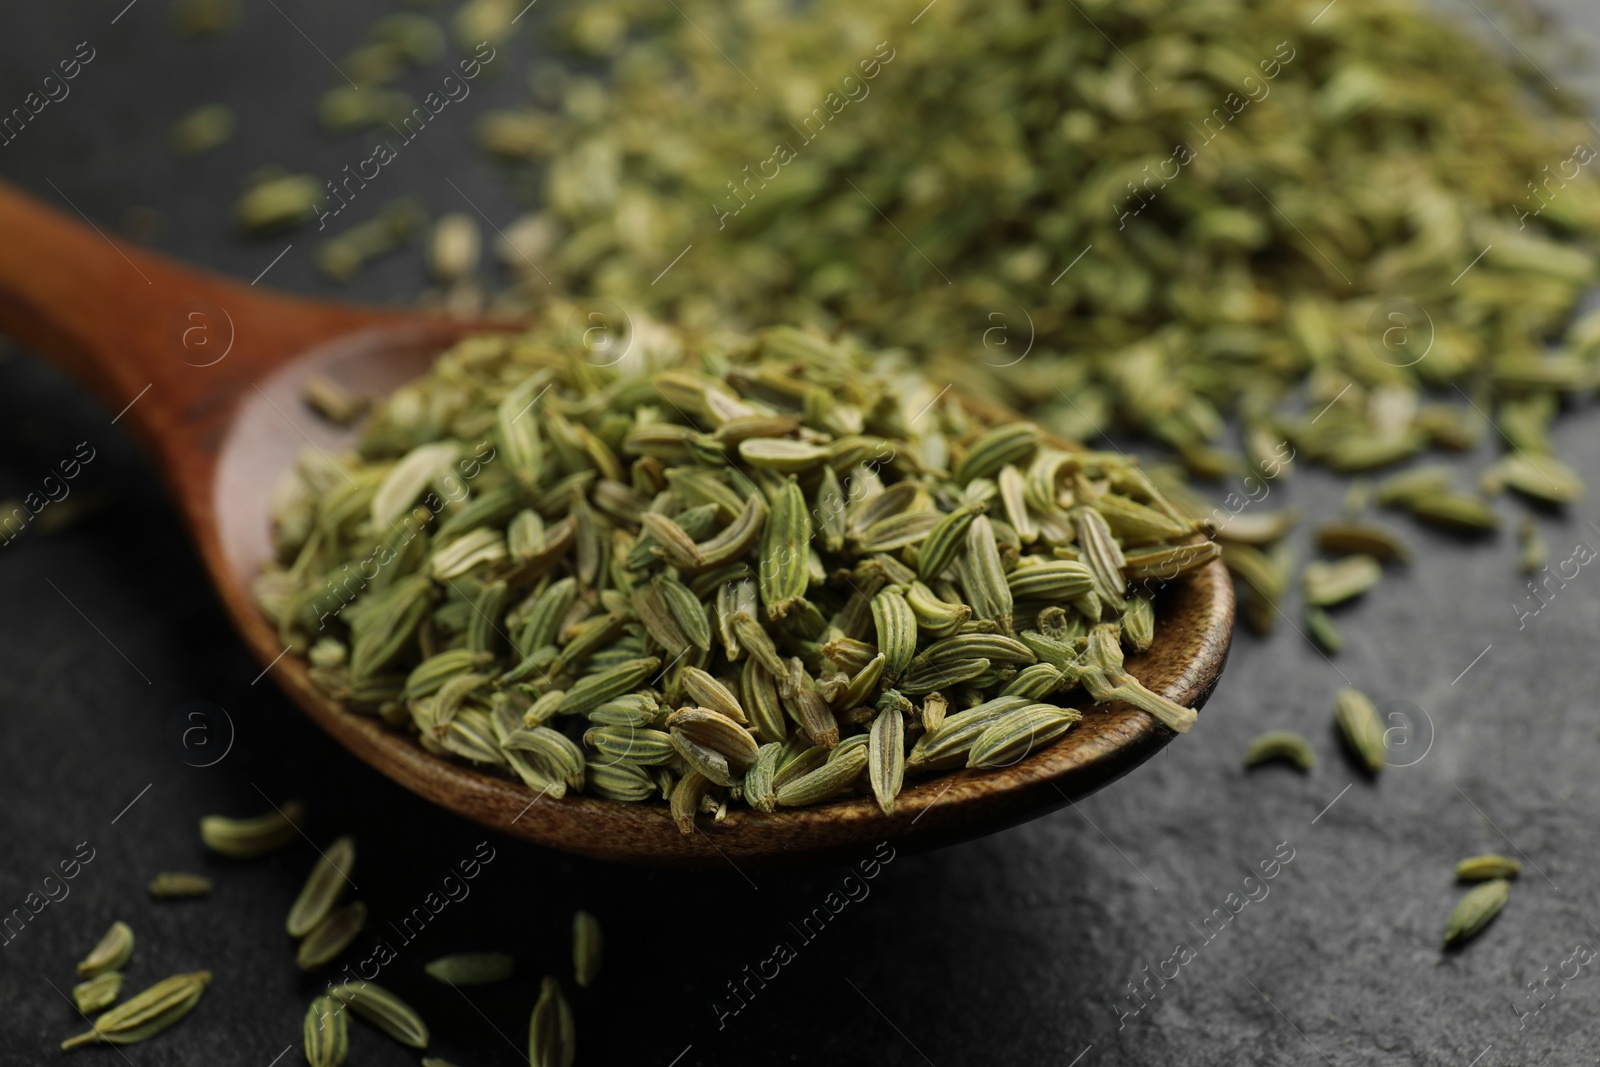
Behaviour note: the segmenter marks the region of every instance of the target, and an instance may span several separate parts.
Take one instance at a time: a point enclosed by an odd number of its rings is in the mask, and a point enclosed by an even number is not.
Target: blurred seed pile
[[[558,21],[578,63],[532,67],[530,107],[485,115],[477,130],[482,147],[504,161],[540,209],[520,223],[530,245],[505,261],[524,274],[531,303],[556,286],[700,324],[813,323],[926,354],[933,376],[1023,407],[1050,428],[1084,441],[1116,425],[1171,446],[1191,477],[1231,479],[1287,472],[1286,454],[1353,474],[1397,464],[1429,449],[1467,450],[1491,432],[1507,454],[1468,489],[1438,471],[1390,488],[1375,501],[1464,534],[1493,530],[1498,519],[1485,500],[1506,487],[1551,504],[1577,499],[1583,484],[1551,454],[1547,430],[1565,399],[1600,382],[1600,317],[1573,319],[1582,294],[1598,278],[1591,242],[1600,229],[1594,128],[1532,65],[1509,67],[1465,31],[1402,0],[1181,0],[1001,2],[753,4],[606,2],[565,9]],[[1280,560],[1261,558],[1260,607],[1250,617],[1268,627],[1287,577]]]
[[[1033,318],[1035,349],[989,384],[1083,438],[1115,417],[1171,445],[1202,473],[1223,468],[1221,410],[1245,414],[1245,452],[1255,459],[1281,438],[1345,471],[1379,467],[1430,445],[1459,448],[1476,434],[1475,421],[1418,403],[1415,387],[1462,383],[1487,400],[1522,448],[1542,453],[1543,428],[1560,393],[1593,386],[1600,322],[1590,322],[1555,360],[1543,354],[1596,274],[1594,258],[1568,241],[1600,233],[1600,185],[1587,165],[1595,132],[1535,75],[1513,72],[1462,32],[1397,0],[1255,0],[940,4],[910,25],[920,5],[688,3],[679,11],[629,0],[574,7],[562,20],[574,45],[609,61],[603,79],[536,68],[532,79],[551,105],[484,119],[482,144],[500,156],[541,161],[544,209],[560,237],[540,266],[573,289],[668,309],[685,322],[826,322],[982,369],[1010,361],[982,348],[991,312],[1013,303]],[[1432,314],[1436,335],[1424,359],[1380,318],[1376,338],[1368,319],[1401,296]],[[1314,414],[1344,393],[1317,424],[1277,413],[1297,398]],[[895,54],[870,81],[858,67],[882,42]],[[697,250],[660,278],[661,268],[691,241]],[[774,167],[774,145],[789,145],[796,158]],[[1024,326],[1007,323],[1020,350]]]

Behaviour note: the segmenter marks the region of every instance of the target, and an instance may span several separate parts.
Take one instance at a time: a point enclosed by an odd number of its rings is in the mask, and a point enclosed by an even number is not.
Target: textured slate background
[[[1519,630],[1526,595],[1510,533],[1476,547],[1417,531],[1424,558],[1341,615],[1350,647],[1331,663],[1286,627],[1265,641],[1245,633],[1199,728],[1139,771],[1079,805],[1002,834],[928,855],[899,854],[868,882],[846,882],[847,869],[685,875],[584,862],[490,835],[431,808],[365,768],[310,728],[239,647],[150,471],[109,417],[53,372],[14,351],[0,365],[0,497],[26,493],[83,440],[97,451],[72,492],[107,504],[94,520],[64,535],[28,534],[0,551],[0,854],[0,913],[18,907],[84,841],[95,853],[68,888],[0,949],[0,1064],[46,1063],[80,1021],[65,998],[74,964],[115,917],[136,929],[133,988],[182,969],[212,968],[215,986],[183,1026],[148,1044],[75,1053],[83,1063],[259,1065],[298,1062],[300,1017],[314,984],[298,975],[280,921],[314,855],[304,844],[262,863],[231,863],[203,854],[193,827],[204,812],[252,813],[291,795],[311,803],[313,838],[357,835],[359,893],[398,954],[380,979],[414,1003],[434,1026],[436,1053],[466,1065],[519,1063],[538,975],[568,973],[568,917],[580,905],[600,915],[612,944],[602,981],[572,995],[584,1063],[674,1064],[793,1062],[1134,1064],[1305,1063],[1531,1064],[1591,1062],[1599,1035],[1594,967],[1574,968],[1539,1014],[1523,983],[1555,975],[1579,944],[1600,944],[1596,634],[1600,632],[1600,576],[1587,567]],[[267,281],[293,290],[331,292],[310,266],[307,233],[256,243],[231,236],[226,216],[243,175],[267,162],[329,175],[360,156],[359,142],[321,135],[309,110],[338,77],[323,57],[352,48],[384,4],[249,3],[243,33],[203,44],[173,41],[161,0],[68,5],[7,5],[0,17],[0,110],[9,110],[82,40],[98,51],[71,89],[0,154],[0,174],[61,207],[65,197],[111,233],[126,230],[130,208],[159,211],[158,247],[237,276],[255,277],[292,241]],[[471,116],[522,94],[521,74],[486,80],[384,172],[382,198],[415,192],[436,212],[463,207],[448,177],[500,223],[514,217],[512,201],[466,147]],[[1527,868],[1495,926],[1462,953],[1440,953],[1439,932],[1457,895],[1450,864],[1481,849],[1522,853]],[[1332,693],[1349,681],[1411,724],[1379,781],[1360,778],[1340,755],[1329,726]],[[196,102],[226,100],[241,114],[241,135],[212,157],[176,164],[161,144],[168,124]],[[460,995],[425,978],[421,964],[445,951],[514,950],[523,969],[515,983]],[[1322,757],[1313,775],[1238,768],[1242,744],[1267,727],[1300,728]],[[495,857],[410,945],[391,929],[488,839]],[[231,751],[215,765],[173,740],[191,700],[224,707],[235,729]],[[1539,517],[1558,560],[1580,541],[1600,550],[1600,509],[1587,503]],[[346,291],[365,300],[403,299],[424,284],[416,256],[383,262]],[[218,882],[210,901],[154,905],[142,887],[160,869],[205,870]],[[1600,471],[1600,436],[1587,403],[1557,431],[1560,455],[1586,472]],[[797,956],[722,1024],[714,1005],[782,940]],[[1273,488],[1268,503],[1333,513],[1340,486],[1313,471]],[[1294,856],[1231,921],[1200,927],[1264,860]],[[808,944],[790,926],[847,887],[860,896]],[[402,1065],[416,1057],[360,1025],[351,1062]],[[1182,942],[1194,955],[1144,1002],[1127,998]],[[1600,14],[1567,0],[1570,24],[1593,33]],[[550,0],[520,24],[535,47]]]

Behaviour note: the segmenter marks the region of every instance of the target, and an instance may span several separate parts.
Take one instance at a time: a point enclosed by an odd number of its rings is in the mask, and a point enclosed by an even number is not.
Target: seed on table
[[[117,920],[108,930],[87,956],[77,964],[77,974],[83,978],[92,978],[106,971],[120,970],[132,954],[134,943],[134,937],[130,927],[125,923]]]
[[[184,872],[163,872],[156,875],[147,886],[151,896],[156,899],[180,899],[208,896],[213,887],[212,880],[200,875]]]
[[[1517,877],[1521,869],[1521,862],[1498,854],[1482,854],[1461,860],[1456,864],[1455,873],[1459,880],[1473,882],[1495,879],[1511,879]]]
[[[1497,878],[1481,884],[1470,890],[1462,897],[1449,917],[1444,934],[1444,943],[1448,945],[1461,943],[1471,938],[1481,931],[1504,906],[1509,897],[1510,882],[1503,878]]]
[[[424,970],[431,977],[446,984],[471,986],[496,983],[509,979],[514,971],[514,961],[510,955],[502,952],[457,953],[437,958],[425,965]]]
[[[573,915],[573,957],[576,983],[583,988],[589,987],[599,973],[604,953],[604,938],[599,922],[592,914],[581,910]]]
[[[305,820],[305,807],[292,799],[271,812],[253,818],[235,819],[219,816],[206,816],[199,821],[201,838],[208,847],[221,854],[241,858],[254,858],[282,849],[299,837],[298,825]]]
[[[178,1022],[194,1008],[213,978],[208,970],[173,976],[146,989],[94,1019],[91,1030],[67,1039],[60,1044],[64,1051],[92,1044],[105,1043],[117,1045],[135,1043],[156,1035]]]
[[[1288,731],[1272,731],[1259,736],[1248,745],[1244,754],[1244,763],[1248,768],[1269,761],[1282,761],[1290,763],[1302,771],[1309,771],[1315,764],[1315,755],[1308,741],[1299,734]]]

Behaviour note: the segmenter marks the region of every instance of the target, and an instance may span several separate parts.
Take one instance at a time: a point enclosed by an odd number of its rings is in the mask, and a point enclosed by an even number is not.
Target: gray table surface
[[[1421,558],[1340,616],[1349,648],[1330,662],[1287,626],[1266,640],[1244,633],[1198,728],[1137,772],[1077,805],[1018,828],[927,855],[897,854],[865,880],[846,868],[691,875],[586,862],[489,834],[410,796],[319,735],[271,685],[235,639],[151,470],[107,414],[54,372],[13,349],[0,365],[0,496],[22,495],[83,441],[97,451],[72,490],[106,506],[83,526],[51,537],[32,532],[0,550],[0,855],[0,914],[49,889],[58,896],[0,947],[0,1064],[41,1064],[82,1024],[66,998],[75,962],[117,917],[137,931],[132,987],[184,969],[211,968],[215,985],[182,1026],[147,1044],[75,1053],[85,1063],[258,1065],[298,1063],[300,1016],[316,984],[298,974],[280,921],[314,855],[307,844],[258,863],[206,856],[193,829],[205,812],[251,813],[292,795],[311,804],[313,839],[351,832],[360,840],[359,893],[396,955],[381,977],[429,1018],[436,1053],[464,1066],[519,1063],[539,974],[570,975],[567,923],[578,906],[601,917],[611,945],[600,982],[572,996],[583,1063],[680,1064],[803,1062],[1104,1064],[1369,1063],[1482,1064],[1593,1063],[1600,984],[1581,947],[1600,944],[1597,707],[1600,576],[1586,566],[1537,613],[1515,565],[1517,503],[1501,500],[1508,531],[1480,546],[1416,531]],[[159,211],[158,248],[247,279],[272,266],[269,283],[301,292],[334,292],[312,269],[309,232],[256,243],[232,235],[227,212],[244,175],[264,163],[333,174],[357,143],[320,134],[310,108],[337,77],[323,57],[350,49],[385,4],[249,3],[242,33],[202,44],[173,41],[162,0],[6,6],[0,16],[0,107],[8,108],[85,40],[95,60],[0,158],[0,175],[119,234],[134,207]],[[436,213],[463,207],[453,183],[497,221],[516,214],[504,187],[467,147],[470,116],[523,92],[520,75],[479,82],[474,96],[384,172],[389,194],[415,193]],[[1453,861],[1489,849],[1525,857],[1509,906],[1482,937],[1457,954],[1440,952],[1440,929],[1456,898]],[[1407,719],[1393,763],[1375,782],[1353,772],[1331,734],[1332,695],[1352,683]],[[216,154],[178,165],[161,144],[167,125],[196,102],[226,100],[241,116],[240,136]],[[514,983],[460,993],[426,979],[421,965],[446,951],[512,950],[521,969]],[[1320,755],[1314,774],[1239,768],[1241,747],[1259,731],[1300,729]],[[212,766],[172,739],[193,700],[225,708],[235,730],[230,752]],[[1538,518],[1558,560],[1600,540],[1600,508],[1590,501]],[[404,299],[424,285],[417,256],[386,260],[341,293],[368,300]],[[1558,453],[1582,471],[1600,471],[1600,437],[1587,402],[1557,429]],[[1342,483],[1308,470],[1273,488],[1271,502],[1331,515]],[[203,870],[218,882],[209,901],[154,904],[142,887],[164,869]],[[359,1025],[350,1062],[403,1065],[417,1056]],[[395,931],[406,914],[455,886],[457,895],[410,941]],[[446,881],[487,840],[494,856],[471,881]],[[846,903],[809,939],[795,928],[828,900]],[[61,861],[92,852],[65,890],[47,880]],[[1568,0],[1571,25],[1593,33],[1600,13]],[[781,941],[794,953],[775,974],[770,958]],[[525,32],[536,45],[547,4]],[[742,1009],[727,983],[748,983]]]

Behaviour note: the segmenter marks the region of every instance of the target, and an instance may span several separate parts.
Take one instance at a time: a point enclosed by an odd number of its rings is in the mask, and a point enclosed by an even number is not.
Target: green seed
[[[1244,755],[1245,766],[1250,767],[1269,761],[1280,760],[1291,763],[1302,771],[1310,771],[1315,763],[1315,755],[1309,743],[1299,734],[1287,731],[1273,731],[1259,736],[1247,746]]]
[[[948,636],[956,631],[972,617],[972,609],[968,604],[945,601],[936,596],[929,587],[920,582],[914,582],[906,595],[907,602],[912,608],[918,628],[932,638]]]
[[[327,996],[341,1003],[400,1043],[413,1048],[426,1048],[430,1035],[427,1026],[412,1008],[389,991],[372,982],[358,981],[328,987]]]
[[[1001,426],[989,431],[973,442],[951,474],[958,484],[967,484],[976,478],[989,477],[998,473],[1006,464],[1021,464],[1031,457],[1039,443],[1039,430],[1030,424],[1019,422]]]
[[[1087,662],[1081,676],[1082,683],[1096,701],[1120,700],[1135,706],[1151,715],[1167,727],[1179,733],[1186,733],[1197,720],[1197,712],[1150,690],[1125,670],[1118,626],[1102,623],[1091,630],[1085,656]]]
[[[1484,854],[1467,858],[1458,862],[1455,868],[1456,877],[1463,881],[1475,882],[1493,879],[1513,879],[1520,873],[1521,863],[1517,860],[1496,854]]]
[[[1506,455],[1500,462],[1498,473],[1508,487],[1541,502],[1555,504],[1567,504],[1581,499],[1583,495],[1583,481],[1572,470],[1549,454],[1518,452]]]
[[[299,836],[298,825],[305,820],[305,807],[292,799],[270,813],[248,819],[233,819],[220,816],[207,816],[200,820],[200,832],[203,842],[214,851],[224,855],[240,858],[255,858],[284,848]]]
[[[571,1067],[576,1053],[575,1028],[571,1010],[562,994],[559,983],[553,978],[545,977],[541,984],[541,993],[530,1018],[529,1035],[529,1067]]]
[[[1030,665],[1036,661],[1036,655],[1024,642],[1015,638],[998,634],[969,633],[941,639],[927,646],[912,663],[916,667],[933,666],[977,658],[985,658],[996,664]]]
[[[930,728],[915,743],[907,758],[907,770],[917,770],[960,757],[962,764],[973,743],[991,726],[1006,716],[1029,706],[1034,702],[1020,696],[1002,696],[957,713],[942,715],[936,728]]]
[[[589,767],[587,773],[588,788],[599,795],[611,800],[638,802],[653,798],[657,792],[656,781],[641,768],[627,763],[596,764]]]
[[[785,693],[784,684],[787,680],[787,695],[782,695],[783,705],[807,737],[815,744],[828,748],[834,747],[840,739],[840,729],[836,717],[819,691],[816,683],[797,656],[792,659],[785,677],[778,680],[780,695]]]
[[[898,688],[904,695],[921,695],[935,690],[952,688],[964,682],[968,682],[981,677],[990,670],[991,662],[983,658],[950,660],[937,664],[926,663],[919,665],[900,680]]]
[[[655,766],[671,763],[676,751],[672,746],[670,734],[663,731],[639,728],[630,725],[589,728],[583,735],[583,745],[593,749],[602,757],[616,761],[624,761],[644,766]]]
[[[210,879],[199,875],[183,872],[161,872],[149,882],[148,891],[154,899],[179,899],[208,896],[213,886]]]
[[[918,574],[925,580],[931,580],[939,577],[950,567],[963,546],[967,529],[975,518],[987,510],[984,504],[967,504],[957,508],[943,517],[924,539],[918,558]]]
[[[770,813],[776,807],[776,787],[774,781],[784,746],[780,743],[773,742],[762,745],[757,761],[746,773],[743,784],[745,799],[754,810]]]
[[[1065,733],[1082,718],[1081,712],[1071,709],[1064,709],[1046,704],[1034,704],[1007,715],[978,735],[968,753],[967,766],[997,768],[1010,766],[1044,748]]]
[[[351,944],[365,926],[367,911],[364,903],[358,901],[330,911],[307,932],[297,949],[296,964],[302,971],[311,972],[331,962]]]
[[[669,812],[680,833],[686,836],[695,833],[695,817],[708,794],[712,782],[706,775],[692,768],[674,785],[669,798]],[[754,765],[747,775],[757,770]]]
[[[1548,547],[1539,530],[1537,523],[1532,518],[1525,518],[1519,527],[1520,550],[1519,555],[1519,566],[1523,573],[1534,573],[1546,565],[1549,557]]]
[[[105,972],[120,970],[130,957],[134,946],[134,936],[127,924],[118,921],[113,923],[106,933],[86,957],[77,964],[77,974],[83,978],[91,978]]]
[[[893,814],[895,799],[902,788],[905,770],[905,738],[904,719],[900,711],[891,706],[878,712],[871,726],[869,752],[869,776],[874,795],[880,808],[886,815]]]
[[[1303,574],[1304,593],[1307,603],[1316,607],[1324,607],[1341,603],[1360,595],[1375,586],[1382,578],[1381,566],[1373,557],[1365,555],[1352,555],[1334,562],[1315,562],[1307,566]]]
[[[390,45],[406,60],[417,65],[427,65],[437,61],[445,49],[444,35],[436,23],[426,16],[408,13],[395,13],[383,17],[370,28],[369,38],[377,43]]]
[[[812,533],[811,521],[804,496],[797,482],[791,478],[771,498],[769,517],[764,527],[761,545],[759,574],[761,599],[770,618],[775,621],[784,618],[804,595],[808,584],[807,570],[808,546]]]
[[[918,631],[915,615],[906,599],[897,588],[890,587],[881,591],[872,599],[871,608],[876,630],[878,649],[885,658],[883,673],[889,685],[895,684],[905,672],[916,654]]]
[[[837,760],[826,762],[820,767],[780,786],[776,793],[776,803],[786,808],[814,804],[830,798],[852,785],[866,768],[869,760],[867,748],[857,747]]]
[[[1014,593],[1007,580],[993,526],[987,516],[979,515],[968,527],[965,553],[960,562],[964,568],[962,581],[976,618],[992,621],[1004,632],[1011,629]]]
[[[1269,633],[1275,626],[1280,614],[1279,604],[1287,593],[1288,577],[1286,569],[1277,559],[1250,546],[1229,544],[1221,548],[1221,556],[1229,570],[1241,582],[1240,591],[1244,596],[1244,613],[1247,622],[1259,633]]]
[[[1472,535],[1488,533],[1498,528],[1499,519],[1487,502],[1477,497],[1455,492],[1441,492],[1416,496],[1408,505],[1413,514],[1423,521],[1457,533]]]
[[[587,770],[582,750],[568,737],[556,730],[542,726],[514,730],[499,742],[502,752],[523,752],[551,778],[558,779],[575,789],[582,788]]]
[[[313,1000],[307,1011],[303,1025],[303,1040],[305,1057],[309,1067],[339,1067],[345,1061],[348,1050],[348,1023],[344,1014],[344,1005],[327,996],[321,996]]]
[[[743,557],[752,547],[764,529],[768,514],[767,506],[758,494],[752,493],[747,499],[743,508],[735,520],[729,524],[716,536],[695,546],[696,552],[700,560],[699,568],[718,567]]]
[[[431,977],[446,984],[471,986],[490,984],[508,980],[514,972],[514,960],[509,954],[498,952],[456,954],[440,957],[425,965],[424,970]]]
[[[353,839],[347,836],[337,839],[322,852],[290,910],[284,924],[291,937],[303,937],[327,916],[349,885],[350,873],[354,870],[355,851]]]
[[[226,33],[235,28],[242,17],[242,4],[237,0],[176,0],[169,10],[171,25],[176,33],[186,38],[202,38]]]
[[[1215,541],[1205,541],[1197,544],[1174,546],[1156,546],[1125,551],[1125,576],[1131,581],[1147,582],[1152,580],[1171,581],[1202,566],[1223,555],[1223,546]]]
[[[682,708],[668,716],[667,723],[670,732],[719,754],[742,775],[743,771],[756,761],[759,747],[754,737],[739,723],[720,713],[702,708]],[[719,782],[725,785],[731,782]]]
[[[1260,546],[1271,545],[1289,534],[1299,522],[1299,513],[1294,508],[1281,511],[1252,513],[1244,512],[1230,516],[1217,527],[1215,535],[1219,541]]]
[[[125,978],[119,971],[105,971],[89,979],[74,985],[72,992],[74,1002],[78,1010],[86,1015],[102,1011],[117,1001]]]
[[[212,975],[207,970],[169,977],[95,1018],[91,1030],[63,1041],[60,1048],[67,1050],[98,1043],[122,1045],[142,1041],[163,1031],[178,1022],[194,1008],[210,983]]]
[[[1316,545],[1324,551],[1339,555],[1365,555],[1381,560],[1409,560],[1412,554],[1409,544],[1396,532],[1378,523],[1353,521],[1321,523],[1316,530]]]
[[[1373,495],[1376,503],[1385,506],[1396,505],[1409,507],[1416,500],[1449,492],[1454,481],[1454,474],[1449,468],[1437,465],[1429,465],[1388,477],[1377,486]]]
[[[576,714],[586,712],[612,699],[630,692],[660,667],[661,661],[654,657],[628,661],[604,672],[584,677],[568,691],[557,706],[557,714]]]
[[[1503,878],[1496,878],[1474,887],[1463,896],[1451,913],[1444,932],[1444,944],[1449,945],[1463,942],[1478,934],[1503,907],[1509,898],[1510,882]]]
[[[364,128],[402,122],[412,111],[415,105],[406,93],[374,87],[359,88],[348,86],[336,86],[323,93],[316,106],[316,118],[328,132],[338,134],[355,132]]]
[[[1364,767],[1374,775],[1383,769],[1387,755],[1387,741],[1382,721],[1369,698],[1353,688],[1343,687],[1336,694],[1336,720],[1346,744]]]
[[[1343,638],[1331,616],[1321,608],[1314,605],[1306,605],[1304,617],[1308,635],[1322,650],[1330,655],[1338,654],[1343,648]]]
[[[328,421],[340,426],[352,425],[367,409],[367,399],[352,392],[326,376],[314,375],[306,380],[302,388],[302,395],[306,403]]]
[[[169,137],[171,148],[176,154],[186,157],[198,156],[221,146],[231,139],[236,128],[237,120],[234,111],[225,104],[208,104],[196,108],[188,113],[173,126]]]
[[[604,937],[598,920],[588,912],[579,910],[573,916],[573,956],[575,980],[579,987],[588,988],[599,974],[604,954]]]
[[[1129,650],[1135,652],[1145,652],[1155,640],[1155,616],[1153,603],[1149,595],[1136,595],[1128,599],[1123,607],[1122,624],[1122,637]]]
[[[1086,564],[1073,561],[1043,562],[1033,566],[1017,568],[1006,577],[1006,584],[1015,599],[1051,602],[1066,601],[1096,590],[1097,583],[1094,574]]]
[[[234,205],[234,220],[239,229],[252,233],[269,233],[293,227],[312,220],[324,195],[322,185],[312,175],[287,175],[261,181],[247,190]]]
[[[830,454],[827,448],[805,442],[771,438],[752,438],[741,441],[738,446],[739,455],[752,466],[784,473],[802,473],[820,465],[828,459]]]
[[[1115,610],[1120,608],[1126,591],[1125,557],[1103,516],[1091,507],[1081,506],[1073,510],[1082,558],[1093,584],[1093,589],[1105,607]],[[1077,594],[1070,594],[1062,599],[1070,599]]]

